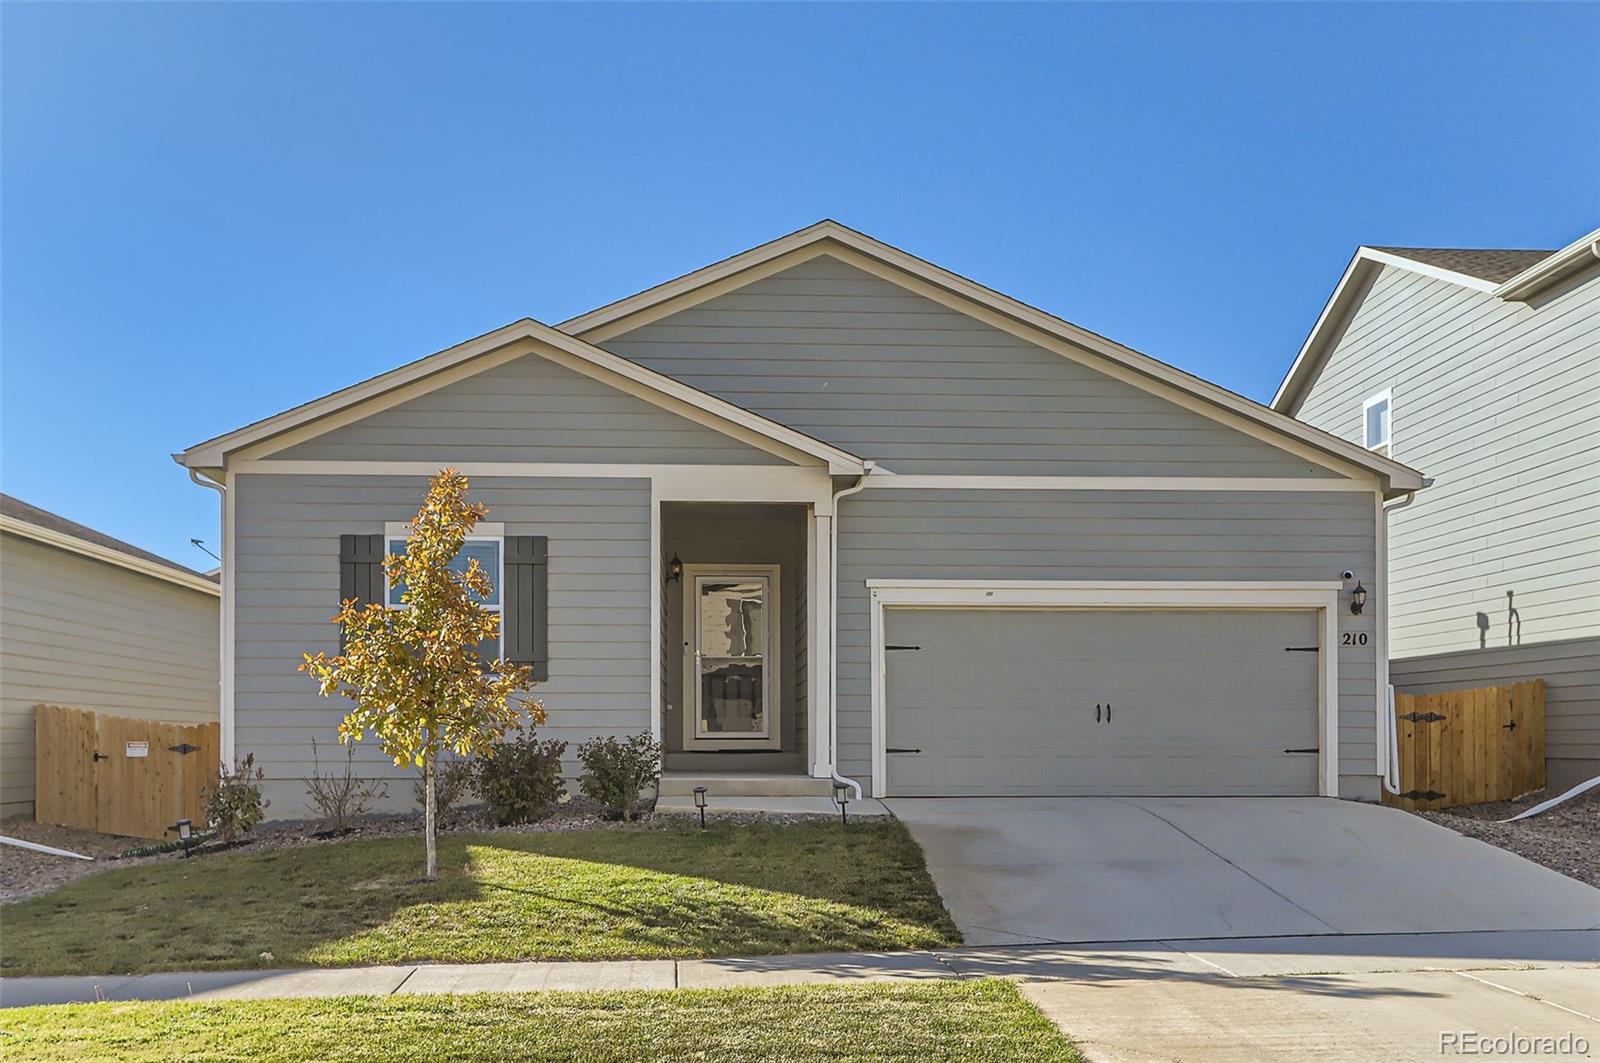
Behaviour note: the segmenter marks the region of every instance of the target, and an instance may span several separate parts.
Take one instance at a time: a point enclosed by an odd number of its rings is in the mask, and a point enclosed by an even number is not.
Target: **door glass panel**
[[[697,733],[709,736],[718,734],[765,736],[769,722],[763,698],[768,634],[766,617],[767,579],[759,577],[705,578],[697,580],[699,697]]]

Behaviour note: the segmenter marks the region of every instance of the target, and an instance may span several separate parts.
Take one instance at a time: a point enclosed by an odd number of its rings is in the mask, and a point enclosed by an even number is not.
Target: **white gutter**
[[[830,652],[829,656],[830,676],[829,768],[832,781],[850,786],[857,801],[863,800],[864,790],[857,780],[840,775],[838,771],[838,702],[839,692],[838,669],[838,587],[839,581],[838,558],[839,529],[841,520],[839,501],[865,489],[869,478],[877,467],[873,461],[865,461],[863,475],[854,485],[835,492],[832,496],[832,519],[830,523],[830,579],[828,589],[830,617]]]
[[[1397,726],[1395,715],[1395,693],[1393,684],[1386,685],[1386,710],[1384,714],[1384,739],[1386,753],[1382,783],[1385,790],[1392,795],[1399,795],[1401,786]],[[1417,495],[1415,490],[1407,492],[1397,503],[1381,507],[1382,517],[1386,525],[1389,513],[1410,506]],[[1428,477],[1424,482],[1424,487],[1432,486],[1434,480]],[[1388,595],[1389,587],[1380,588],[1380,593]],[[1388,538],[1386,527],[1383,541],[1387,547]],[[1386,557],[1384,563],[1386,575],[1388,570]],[[1387,636],[1383,644],[1387,651]]]
[[[1600,259],[1600,230],[1595,230],[1545,258],[1496,287],[1493,294],[1505,300],[1520,300],[1533,295],[1551,283],[1592,263],[1592,259]]]

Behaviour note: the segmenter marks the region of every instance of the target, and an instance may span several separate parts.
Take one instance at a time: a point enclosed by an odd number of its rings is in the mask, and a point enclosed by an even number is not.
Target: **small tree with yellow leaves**
[[[542,704],[531,698],[519,705],[512,696],[534,685],[531,668],[481,657],[479,647],[500,635],[500,615],[479,604],[493,593],[491,578],[473,558],[462,572],[452,567],[466,539],[488,511],[484,504],[467,502],[468,478],[447,468],[432,479],[422,507],[412,522],[406,553],[386,556],[384,566],[389,587],[400,590],[401,609],[347,599],[333,620],[343,629],[344,647],[340,654],[306,653],[300,668],[318,682],[321,696],[343,696],[356,704],[339,725],[340,742],[356,743],[370,730],[396,764],[412,763],[423,768],[425,798],[426,878],[437,876],[436,762],[442,750],[470,756],[485,751],[520,723],[523,711],[538,725],[546,719]]]

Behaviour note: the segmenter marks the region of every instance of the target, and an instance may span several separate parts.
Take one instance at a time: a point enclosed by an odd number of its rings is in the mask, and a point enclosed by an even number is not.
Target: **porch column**
[[[833,581],[831,558],[832,513],[819,512],[824,506],[814,506],[808,525],[807,547],[808,551],[807,575],[808,714],[809,726],[808,747],[811,776],[828,777],[831,772],[829,737],[832,708],[831,672],[832,638],[831,626]]]

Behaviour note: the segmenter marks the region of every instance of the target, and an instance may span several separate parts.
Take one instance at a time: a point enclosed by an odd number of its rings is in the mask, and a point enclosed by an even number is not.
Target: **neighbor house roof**
[[[1359,246],[1276,392],[1271,404],[1274,409],[1289,413],[1320,373],[1331,339],[1363,296],[1368,279],[1386,266],[1410,270],[1508,301],[1526,301],[1563,279],[1593,266],[1600,257],[1600,228],[1557,250],[1414,248],[1367,245]]]
[[[1352,466],[1378,475],[1389,490],[1411,490],[1423,484],[1417,471],[1019,301],[834,221],[825,220],[552,327],[527,319],[196,446],[173,457],[190,468],[219,470],[228,454],[271,439],[270,448],[345,421],[353,407],[377,408],[459,378],[450,371],[475,372],[471,363],[490,356],[518,338],[533,339],[593,368],[602,379],[627,379],[657,401],[707,412],[726,423],[751,430],[771,441],[826,460],[835,472],[861,472],[864,459],[595,346],[618,334],[821,254],[829,254],[910,290],[951,303],[974,317],[1105,371],[1247,433],[1262,435],[1348,469]]]
[[[50,545],[207,593],[220,594],[218,580],[81,524],[8,495],[0,494],[0,529]]]
[[[1433,248],[1385,247],[1377,246],[1372,249],[1498,284],[1507,280],[1554,253],[1552,249],[1534,250]]]

